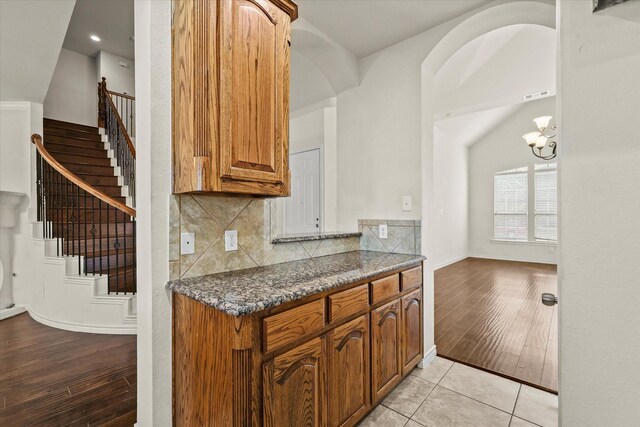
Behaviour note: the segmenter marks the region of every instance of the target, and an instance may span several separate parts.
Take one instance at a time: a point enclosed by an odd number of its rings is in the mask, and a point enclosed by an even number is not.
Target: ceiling
[[[73,11],[73,0],[60,0],[56,1],[44,0],[21,1],[15,0],[0,0],[0,25],[2,32],[0,39],[0,76],[0,100],[5,101],[17,100],[42,103],[46,95],[56,64],[66,29]]]
[[[125,58],[134,59],[134,42],[130,39],[134,34],[134,0],[77,0],[64,42],[63,47],[90,56],[95,56],[101,49]],[[101,38],[101,42],[94,42],[89,38],[93,33]]]
[[[551,94],[555,94],[556,80],[556,50],[557,35],[555,30],[540,25],[520,24],[500,28],[484,34],[470,42],[457,51],[440,69],[434,80],[435,91],[434,98],[436,118],[489,109],[499,106],[524,102],[524,95],[547,90]]]
[[[476,112],[469,114],[456,116],[439,120],[434,123],[434,127],[445,134],[449,142],[469,147],[525,105],[523,104],[513,104]]]
[[[362,58],[484,5],[491,0],[298,0],[299,15],[340,44],[356,56]]]

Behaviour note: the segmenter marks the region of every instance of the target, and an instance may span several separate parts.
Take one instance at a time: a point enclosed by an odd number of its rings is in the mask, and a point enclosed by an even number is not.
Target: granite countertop
[[[282,243],[306,241],[322,240],[329,239],[334,239],[354,237],[361,237],[363,233],[359,232],[315,232],[313,233],[297,233],[285,234],[277,236],[272,239],[272,244]]]
[[[413,266],[426,258],[422,256],[366,251],[350,252],[229,272],[177,280],[168,282],[166,287],[172,291],[189,297],[226,313],[237,316],[246,315],[276,306],[327,290],[382,274],[394,270]]]

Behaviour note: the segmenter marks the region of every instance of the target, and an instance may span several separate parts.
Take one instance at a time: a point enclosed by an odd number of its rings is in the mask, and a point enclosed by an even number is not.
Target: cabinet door
[[[290,16],[266,0],[228,0],[220,2],[221,10],[220,24],[221,28],[220,77],[220,177],[228,179],[272,183],[282,183],[288,174],[288,113]]]
[[[420,288],[402,298],[402,348],[403,374],[405,374],[418,364],[422,356],[423,348],[423,327],[422,294]]]
[[[372,377],[374,398],[374,402],[378,401],[388,393],[400,380],[402,367],[401,358],[401,325],[400,321],[401,311],[401,304],[399,299],[371,311],[372,347]]]
[[[264,383],[263,397],[264,401],[264,425],[269,426],[279,427],[284,426],[323,426],[327,424],[327,406],[325,401],[327,380],[326,363],[326,337],[322,336],[297,347],[265,363],[263,379]]]
[[[329,333],[329,343],[330,347],[329,360],[330,383],[329,390],[329,406],[330,426],[335,427],[353,426],[369,410],[370,402],[369,316],[365,315],[339,327]]]

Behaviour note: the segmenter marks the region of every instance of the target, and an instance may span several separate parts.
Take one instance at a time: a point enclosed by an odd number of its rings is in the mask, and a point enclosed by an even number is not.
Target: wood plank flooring
[[[45,326],[36,322],[26,313],[0,321],[0,426],[133,426],[136,420],[136,337],[128,335],[104,335],[69,332]]]
[[[541,293],[546,292],[557,294],[557,267],[552,265],[468,258],[459,262],[435,271],[435,336],[438,355],[516,379],[534,386],[556,392],[558,388],[557,357],[557,306],[549,307],[541,304]]]

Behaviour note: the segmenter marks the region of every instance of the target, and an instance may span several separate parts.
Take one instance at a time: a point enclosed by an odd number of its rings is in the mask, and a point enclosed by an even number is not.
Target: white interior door
[[[303,233],[320,231],[320,149],[315,149],[290,155],[291,185],[291,197],[287,198],[285,202],[286,218],[285,229],[286,233]]]

